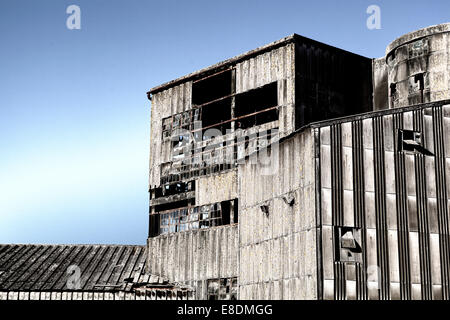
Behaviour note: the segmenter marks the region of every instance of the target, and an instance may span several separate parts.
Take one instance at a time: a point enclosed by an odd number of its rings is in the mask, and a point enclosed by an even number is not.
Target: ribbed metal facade
[[[449,243],[450,139],[450,105],[433,104],[368,114],[315,125],[318,167],[316,171],[318,204],[318,223],[321,235],[319,249],[319,299],[449,299]],[[350,258],[341,256],[339,230],[351,233],[357,243],[358,249],[351,249]],[[417,148],[405,151],[404,142],[399,135],[406,130],[422,135]]]

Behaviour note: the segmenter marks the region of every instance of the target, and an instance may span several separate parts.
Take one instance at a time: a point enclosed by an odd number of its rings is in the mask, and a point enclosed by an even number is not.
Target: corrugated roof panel
[[[108,284],[113,285],[111,281],[111,279],[113,279],[115,274],[120,273],[120,272],[124,267],[124,260],[129,254],[132,249],[129,247],[122,247],[120,251],[115,254],[114,260],[112,260],[107,269],[103,274],[101,278],[97,281],[97,286],[103,286]],[[108,287],[102,287],[105,291]]]
[[[66,284],[69,276],[67,272],[69,266],[75,265],[80,267],[82,291],[105,291],[123,289],[131,290],[131,284],[127,287],[124,280],[128,278],[139,278],[143,269],[135,266],[142,266],[145,261],[145,246],[93,245],[0,245],[0,264],[3,268],[0,274],[0,291],[53,291],[70,290]]]
[[[21,270],[26,266],[29,260],[32,256],[36,254],[39,249],[35,247],[35,248],[28,247],[27,249],[21,250],[22,254],[19,259],[18,255],[15,255],[16,259],[11,259],[9,266],[6,265],[4,266],[7,271],[4,271],[0,276],[0,283],[10,283],[15,280],[17,276],[21,274]]]
[[[39,248],[38,246],[38,251],[28,260],[26,264],[22,266],[22,270],[17,272],[15,279],[11,279],[12,283],[6,284],[4,286],[5,289],[10,290],[19,290],[28,280],[34,272],[45,259],[47,254],[51,252],[51,251],[55,249],[49,246],[45,248]],[[2,287],[2,284],[0,284],[0,287]]]
[[[141,250],[145,250],[141,247],[133,247],[131,251],[129,252],[127,257],[124,261],[124,265],[125,266],[120,269],[120,273],[117,269],[113,276],[110,280],[110,283],[115,285],[122,284],[127,277],[129,277],[129,274],[133,272],[133,269],[136,262],[139,259]]]
[[[40,289],[41,291],[45,291],[52,290],[58,280],[62,275],[67,273],[67,268],[71,265],[73,260],[82,249],[82,247],[75,246],[66,249],[67,254],[63,256],[63,255],[59,257],[58,261],[54,262],[58,266],[54,270],[44,282],[44,283]]]
[[[68,268],[71,266],[80,266],[86,258],[91,250],[92,248],[89,246],[78,246],[81,248],[80,250],[75,257],[69,259],[71,260],[66,263],[66,267],[64,271],[59,278],[55,283],[52,289],[53,290],[67,290],[67,281],[68,281],[71,274],[68,273]]]
[[[57,246],[57,248],[49,260],[42,264],[39,270],[40,274],[38,278],[37,277],[30,290],[41,291],[41,289],[44,285],[46,281],[57,268],[62,259],[69,254],[71,248],[63,246]]]

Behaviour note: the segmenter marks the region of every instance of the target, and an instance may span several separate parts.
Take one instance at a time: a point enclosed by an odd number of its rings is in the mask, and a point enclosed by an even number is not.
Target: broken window
[[[172,127],[172,117],[168,117],[163,119],[162,130],[162,134],[163,140],[167,139],[171,137]]]
[[[195,207],[190,207],[187,202],[181,201],[157,206],[157,214],[153,214],[152,216],[159,216],[159,218],[151,217],[151,224],[159,223],[159,228],[152,226],[149,234],[154,237],[160,234],[165,234],[192,230],[203,229],[216,226],[227,225],[231,223],[237,223],[237,199]],[[180,206],[180,202],[186,205],[184,207]],[[174,207],[167,210],[168,206]],[[163,211],[160,209],[167,209]]]
[[[164,142],[170,137],[170,161],[161,166],[161,183],[184,181],[191,178],[234,168],[237,164],[238,153],[243,153],[242,157],[267,146],[271,133],[267,134],[267,139],[262,139],[265,134],[253,133],[246,137],[244,143],[240,143],[237,131],[223,139],[225,133],[230,132],[234,125],[235,130],[247,128],[278,120],[278,86],[276,82],[239,94],[235,94],[235,69],[228,69],[194,81],[192,87],[192,110],[185,111],[171,116],[162,120],[162,134]],[[250,133],[241,130],[245,135]]]
[[[278,103],[277,88],[277,82],[273,82],[259,88],[255,89],[236,95],[236,107],[235,105],[236,123],[235,128],[237,129],[242,128],[243,129],[278,120],[278,111],[277,107]]]
[[[398,129],[398,151],[402,152],[403,151],[417,152],[421,153],[425,155],[433,155],[433,153],[426,149],[423,145],[422,133],[417,131]]]
[[[335,227],[335,257],[336,261],[347,262],[361,262],[361,257],[362,249],[360,245],[361,241],[361,236],[359,228],[347,227]]]
[[[235,276],[234,278],[230,278],[212,279],[208,280],[207,285],[207,300],[237,300],[237,279]]]
[[[167,184],[161,187],[161,196],[168,196],[187,192],[195,190],[195,181],[191,181],[187,182],[180,182],[169,184]]]

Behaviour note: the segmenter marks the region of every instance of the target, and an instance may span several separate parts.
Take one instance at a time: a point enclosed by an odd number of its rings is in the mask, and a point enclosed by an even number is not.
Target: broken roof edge
[[[372,59],[331,45],[322,42],[293,33],[293,34],[265,45],[259,47],[209,66],[175,79],[154,87],[147,92],[147,96],[154,94],[179,84],[185,82],[223,70],[233,65],[249,58],[272,50],[293,42],[301,40],[305,42],[313,43],[328,48],[345,52],[352,55],[368,59]]]

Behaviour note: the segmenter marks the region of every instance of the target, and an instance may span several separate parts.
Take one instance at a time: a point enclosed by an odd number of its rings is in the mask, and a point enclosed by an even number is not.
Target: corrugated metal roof
[[[0,291],[59,291],[63,290],[82,291],[115,291],[119,290],[130,291],[139,283],[147,283],[149,276],[145,274],[144,268],[146,256],[146,246],[116,245],[0,245]],[[68,288],[67,283],[72,273],[67,270],[71,266],[79,267],[81,281],[79,289]]]

